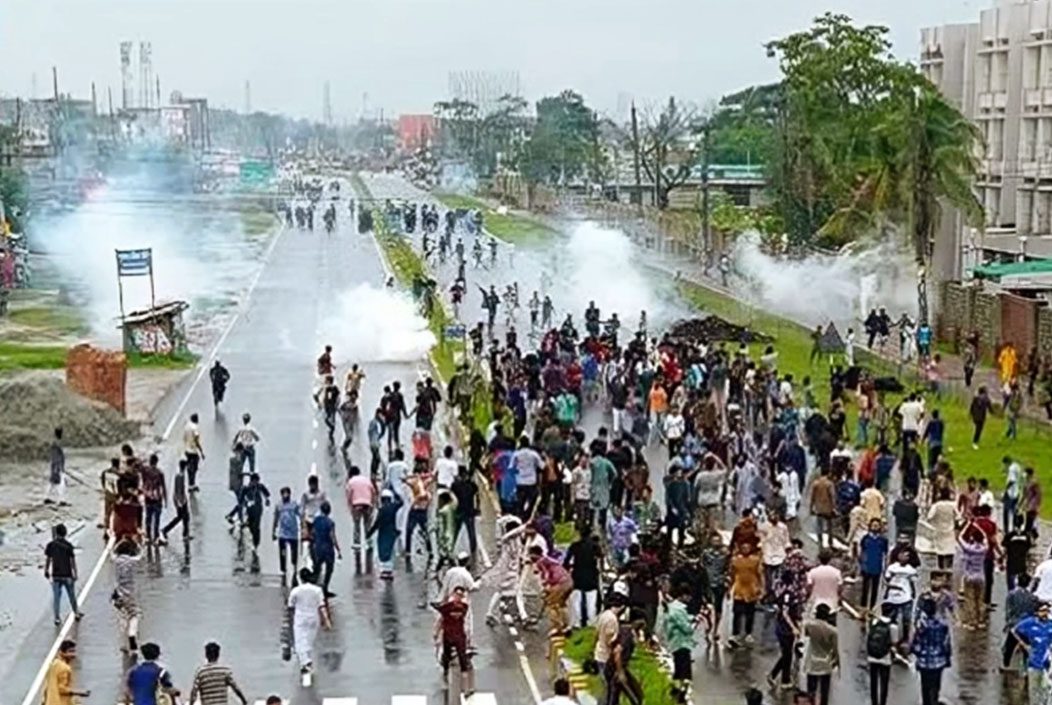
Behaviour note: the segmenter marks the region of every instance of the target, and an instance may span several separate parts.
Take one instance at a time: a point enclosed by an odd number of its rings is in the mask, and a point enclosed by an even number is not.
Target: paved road
[[[334,630],[320,636],[314,689],[301,689],[296,664],[281,662],[279,638],[284,595],[279,578],[275,546],[265,540],[260,550],[258,573],[240,551],[223,518],[233,501],[227,490],[227,454],[242,411],[250,411],[261,435],[257,467],[273,494],[287,484],[299,495],[313,464],[333,502],[341,544],[350,549],[351,528],[341,489],[346,470],[330,446],[309,402],[314,361],[324,343],[317,333],[339,294],[364,282],[382,285],[383,269],[372,238],[353,233],[347,222],[335,234],[288,231],[278,241],[245,312],[222,341],[217,354],[233,375],[224,410],[213,415],[207,381],[192,388],[184,408],[178,394],[169,414],[180,412],[162,456],[165,469],[173,468],[186,415],[199,410],[206,455],[200,480],[202,490],[193,503],[193,540],[186,551],[178,540],[143,561],[138,582],[143,611],[142,640],[160,643],[165,664],[184,691],[202,657],[202,645],[213,638],[224,646],[224,656],[252,700],[277,692],[298,704],[320,702],[325,698],[354,697],[363,705],[395,703],[394,696],[415,695],[425,698],[404,705],[442,702],[442,687],[431,640],[432,614],[418,607],[419,578],[400,573],[390,586],[369,575],[355,575],[349,549],[334,578]],[[116,617],[107,600],[112,588],[112,567],[106,564],[84,605],[87,616],[72,632],[80,647],[78,683],[92,689],[91,704],[118,702],[127,662],[122,659]],[[508,635],[480,629],[477,690],[494,694],[498,704],[528,702],[531,698]],[[0,688],[0,703],[21,702],[55,634],[45,615]],[[397,380],[411,390],[424,364],[422,360],[378,361],[358,359],[368,373],[363,388],[363,410],[376,403],[383,385]],[[355,444],[352,460],[366,467],[368,451]],[[342,373],[351,362],[337,349],[333,353]]]
[[[748,650],[706,649],[703,643],[695,652],[694,701],[700,705],[720,705],[734,701],[748,685],[764,686],[767,673],[778,657],[772,622],[758,615],[757,628],[758,647]],[[943,700],[957,703],[1008,702],[1008,693],[1019,684],[1014,676],[1002,676],[998,671],[1003,609],[991,614],[992,627],[988,631],[974,632],[954,630],[955,668],[944,675]],[[527,292],[540,281],[540,269],[569,255],[565,241],[527,248],[519,248],[511,262],[503,257],[495,268],[474,270],[468,265],[469,291],[474,277],[487,286],[491,281],[502,290],[502,284],[517,279]],[[860,623],[844,617],[840,627],[841,651],[845,666],[839,678],[833,681],[833,703],[866,702],[869,696],[868,673],[865,664],[864,641]],[[687,310],[684,302],[669,300],[669,277],[662,276],[657,268],[643,264],[651,254],[633,247],[635,259],[622,275],[621,281],[639,276],[652,287],[662,305],[676,313]],[[422,202],[435,201],[430,195],[417,189],[395,174],[362,174],[375,198],[404,198]],[[899,665],[892,674],[889,702],[919,702],[919,682],[915,673]],[[589,287],[568,287],[552,294],[558,305],[567,307],[578,321],[593,294]],[[662,446],[651,446],[644,451],[650,465],[656,496],[660,502],[667,452]],[[544,637],[529,632],[523,638],[536,673],[546,673]],[[610,418],[600,408],[585,408],[582,426],[592,436],[601,424],[609,426]],[[818,553],[810,520],[804,518],[804,538],[808,554]],[[1004,605],[1005,588],[1003,573],[995,576],[994,603]],[[447,288],[455,274],[455,265],[448,263],[436,271]],[[478,290],[469,293],[470,312],[480,318],[484,315],[478,305]],[[859,604],[858,586],[850,586],[847,591],[848,601]],[[562,262],[558,271],[573,273],[575,264]],[[598,262],[592,271],[602,271],[603,264]],[[927,556],[924,570],[931,567]],[[604,289],[597,281],[596,292]],[[725,630],[729,631],[729,621],[724,621]],[[729,605],[724,618],[729,620]],[[519,320],[527,320],[525,311]]]

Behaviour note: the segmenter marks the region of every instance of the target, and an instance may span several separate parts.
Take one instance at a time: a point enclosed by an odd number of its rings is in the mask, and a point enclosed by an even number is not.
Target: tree
[[[871,137],[883,118],[887,98],[894,87],[899,66],[891,57],[886,27],[870,25],[857,28],[847,16],[828,13],[816,19],[813,28],[767,44],[768,56],[777,56],[784,77],[777,112],[777,136],[770,173],[775,198],[787,224],[789,239],[797,244],[812,241],[817,229],[836,211],[854,197],[860,165],[870,160]]]
[[[545,183],[551,185],[563,185],[569,182],[601,176],[604,162],[600,137],[599,122],[595,112],[586,105],[582,96],[571,90],[567,90],[557,95],[543,98],[536,104],[537,117],[532,131],[519,156],[520,170],[529,183]]]
[[[526,114],[528,103],[524,98],[507,94],[498,99],[496,107],[481,120],[480,129],[480,143],[475,159],[479,173],[488,176],[496,172],[498,166],[503,165],[514,169],[522,144],[525,140],[528,126]]]
[[[778,109],[782,96],[782,84],[777,83],[750,87],[722,97],[709,122],[711,133],[709,162],[719,164],[765,164],[773,158]]]
[[[675,97],[670,97],[664,108],[656,115],[645,113],[639,136],[639,144],[635,144],[635,139],[629,132],[627,139],[630,147],[638,151],[641,165],[648,178],[654,185],[656,205],[662,210],[668,206],[670,192],[688,180],[697,164],[701,146],[699,136],[702,124],[694,110],[685,108],[676,102]]]
[[[25,212],[27,205],[24,177],[20,170],[4,163],[5,155],[14,153],[18,147],[18,137],[16,129],[11,126],[0,125],[0,201],[3,205],[6,218],[11,225],[13,231],[18,232],[22,230],[19,215]]]
[[[439,144],[443,152],[449,156],[458,156],[473,161],[478,145],[479,121],[479,107],[471,102],[455,98],[449,101],[437,101],[434,106],[434,115],[439,121]]]

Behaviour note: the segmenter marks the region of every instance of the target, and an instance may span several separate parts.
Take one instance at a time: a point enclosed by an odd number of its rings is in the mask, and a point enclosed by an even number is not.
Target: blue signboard
[[[116,255],[118,271],[118,276],[143,276],[152,274],[152,250],[148,248],[147,249],[127,250],[116,250]]]
[[[466,327],[462,324],[456,324],[454,325],[450,325],[445,328],[445,337],[451,339],[463,339],[466,334]]]

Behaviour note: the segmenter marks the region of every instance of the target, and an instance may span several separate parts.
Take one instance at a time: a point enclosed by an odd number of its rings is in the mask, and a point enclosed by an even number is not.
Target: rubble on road
[[[750,343],[764,343],[773,342],[774,338],[733,323],[714,315],[709,315],[705,317],[681,320],[672,325],[668,334],[669,339],[691,342],[703,342],[726,341]]]

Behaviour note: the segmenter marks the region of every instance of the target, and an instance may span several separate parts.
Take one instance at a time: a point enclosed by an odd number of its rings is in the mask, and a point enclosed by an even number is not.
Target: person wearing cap
[[[380,495],[380,505],[373,523],[366,535],[367,541],[376,535],[376,549],[381,579],[389,580],[393,578],[393,556],[398,534],[398,515],[403,503],[400,497],[389,489],[384,489]]]

